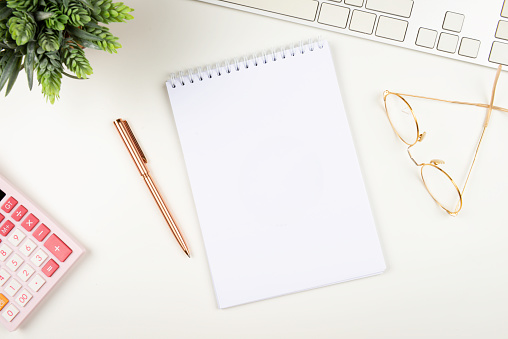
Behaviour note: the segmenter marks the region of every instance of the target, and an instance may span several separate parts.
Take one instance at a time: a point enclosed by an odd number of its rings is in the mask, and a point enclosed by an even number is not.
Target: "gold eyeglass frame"
[[[493,105],[498,80],[502,69],[502,65],[499,65],[496,74],[489,104],[473,103],[458,101],[453,101],[408,94],[398,93],[385,90],[383,96],[385,110],[391,126],[398,138],[408,146],[407,151],[410,158],[420,169],[420,174],[424,185],[428,192],[436,203],[450,215],[455,216],[459,213],[462,208],[464,192],[479,150],[480,145],[491,117],[492,110],[496,110],[508,113],[508,109]],[[431,160],[429,163],[418,163],[412,156],[410,149],[424,139],[426,132],[420,133],[419,125],[415,114],[411,106],[404,97],[410,97],[437,101],[449,103],[473,106],[487,108],[487,111],[483,126],[482,132],[477,144],[473,160],[470,167],[467,178],[461,191],[457,184],[448,173],[438,166],[445,163],[444,161],[436,159]],[[425,181],[423,170],[425,166],[430,166],[440,171],[451,181],[459,196],[459,200],[454,210],[451,210],[442,205],[432,193]],[[408,142],[400,135],[390,117],[388,110],[386,99],[388,95],[395,95],[405,103],[409,108],[415,123],[416,131],[415,139],[412,143]]]

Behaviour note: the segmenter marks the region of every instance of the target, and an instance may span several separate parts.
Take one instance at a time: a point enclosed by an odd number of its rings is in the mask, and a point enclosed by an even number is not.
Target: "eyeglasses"
[[[493,110],[508,112],[508,109],[499,107],[493,105],[497,83],[501,72],[502,66],[500,65],[497,70],[489,104],[473,103],[446,100],[393,92],[385,91],[383,95],[386,113],[392,127],[399,139],[407,145],[407,151],[409,156],[416,166],[420,167],[420,174],[424,184],[428,192],[437,204],[446,211],[449,215],[456,216],[462,208],[464,191],[477,156],[479,148],[487,127]],[[456,104],[481,107],[487,109],[482,131],[476,147],[475,154],[463,187],[461,190],[449,174],[440,167],[445,162],[438,159],[431,160],[427,163],[418,163],[413,157],[411,153],[411,148],[424,139],[426,132],[421,133],[415,113],[412,108],[404,97],[409,97],[432,100]]]

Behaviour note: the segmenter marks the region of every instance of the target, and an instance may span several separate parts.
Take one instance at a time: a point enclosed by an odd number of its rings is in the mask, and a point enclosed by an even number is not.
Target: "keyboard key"
[[[9,269],[14,272],[22,265],[24,261],[19,255],[15,254],[13,254],[13,256],[9,259],[7,260],[6,264]]]
[[[278,1],[270,0],[235,0],[234,3],[239,5],[270,12],[305,20],[314,21],[315,19],[319,3],[318,1],[300,0],[276,0]],[[225,2],[230,2],[232,1],[218,0]]]
[[[459,33],[461,32],[465,16],[462,14],[447,11],[445,15],[444,21],[442,27],[443,29],[453,31]]]
[[[17,303],[21,306],[23,307],[31,300],[33,296],[25,289],[24,288],[16,298]]]
[[[367,34],[372,34],[374,25],[376,19],[376,15],[371,13],[366,12],[357,10],[354,10],[352,15],[351,22],[349,28],[354,31]]]
[[[51,277],[54,273],[57,269],[58,271],[59,265],[52,259],[51,258],[43,268],[42,271],[46,276]]]
[[[19,310],[11,303],[5,310],[2,314],[3,317],[9,322],[11,322],[16,316],[19,312]]]
[[[495,37],[501,39],[508,40],[508,21],[499,21]]]
[[[466,56],[466,57],[475,58],[477,57],[481,42],[478,40],[467,38],[462,38],[461,44],[458,51],[459,55]]]
[[[363,0],[345,0],[345,4],[350,5],[356,6],[358,7],[362,7],[363,5]]]
[[[450,53],[455,53],[457,46],[459,37],[458,36],[446,33],[441,33],[437,47],[438,50]]]
[[[15,226],[10,220],[6,220],[4,224],[0,227],[0,234],[4,236],[7,236],[14,227]]]
[[[32,263],[33,263],[38,267],[40,267],[48,257],[48,256],[45,252],[40,249],[39,249],[37,253],[31,258]]]
[[[36,226],[39,221],[39,219],[32,214],[29,214],[24,220],[21,225],[28,231],[30,232]]]
[[[27,264],[26,263],[18,273],[18,277],[25,282],[34,274],[35,270]]]
[[[28,285],[34,292],[38,292],[40,289],[46,282],[41,276],[37,274]]]
[[[5,292],[12,297],[18,292],[22,285],[17,281],[15,279],[11,279],[5,288]]]
[[[6,306],[9,301],[4,295],[0,293],[0,310],[1,310]]]
[[[20,205],[12,215],[12,217],[14,220],[19,222],[27,212],[28,210],[22,205]]]
[[[492,46],[490,55],[489,60],[491,62],[499,64],[508,65],[508,43],[494,42]]]
[[[0,286],[3,286],[11,276],[5,269],[0,269]]]
[[[11,210],[17,205],[18,201],[12,197],[10,197],[5,204],[2,205],[2,210],[6,212],[6,213],[10,213]]]
[[[320,23],[337,27],[341,28],[345,28],[347,26],[347,22],[349,15],[350,9],[345,7],[323,3],[321,9],[318,21]]]
[[[37,246],[32,240],[28,239],[21,245],[20,250],[21,253],[27,257],[29,257],[32,252],[34,251]]]
[[[376,35],[381,37],[398,41],[404,41],[408,25],[407,21],[392,18],[384,16],[380,16],[377,27],[376,31]]]
[[[11,244],[15,246],[18,246],[22,240],[26,237],[24,233],[19,230],[21,229],[17,228],[16,228],[8,239]]]
[[[36,239],[41,243],[50,232],[50,230],[45,224],[41,224],[34,232],[33,234]]]
[[[3,262],[7,259],[12,252],[12,249],[6,245],[4,244],[0,244],[0,261]]]
[[[64,262],[72,252],[72,250],[59,238],[54,234],[49,237],[49,238],[44,244],[44,245],[59,261]]]
[[[508,18],[508,0],[505,0],[502,11],[501,16],[507,18]]]
[[[367,0],[366,4],[366,8],[371,10],[383,12],[385,13],[408,18],[410,17],[413,5],[414,0]]]

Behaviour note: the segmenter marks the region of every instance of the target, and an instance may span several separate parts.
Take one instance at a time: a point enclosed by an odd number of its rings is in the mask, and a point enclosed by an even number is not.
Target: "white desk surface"
[[[61,98],[55,105],[46,104],[37,86],[29,93],[22,73],[8,98],[0,98],[0,172],[63,225],[87,250],[86,254],[16,333],[0,328],[0,338],[434,338],[507,338],[508,268],[508,196],[508,114],[494,112],[464,197],[464,207],[458,217],[447,216],[429,197],[402,143],[397,140],[382,109],[382,90],[387,89],[443,98],[488,102],[495,70],[189,0],[156,1],[130,0],[126,3],[136,9],[133,22],[111,25],[124,47],[116,55],[86,50],[95,73],[87,82],[63,78]],[[227,309],[217,309],[200,230],[165,85],[171,73],[319,36],[330,42],[340,84],[388,268],[382,275]],[[429,142],[418,155],[424,161],[442,157],[457,181],[463,184],[484,117],[485,110],[458,110],[446,104],[437,104],[418,113]],[[127,153],[112,123],[118,116],[128,119],[146,154],[153,175],[183,231],[193,256],[187,259],[175,241]],[[508,73],[502,72],[496,104],[508,108]]]

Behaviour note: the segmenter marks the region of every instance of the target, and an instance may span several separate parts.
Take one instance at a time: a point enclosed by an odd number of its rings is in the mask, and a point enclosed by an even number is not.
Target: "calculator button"
[[[51,277],[54,273],[59,267],[59,265],[52,259],[51,258],[43,268],[42,271],[46,276]]]
[[[1,310],[6,306],[9,301],[4,295],[0,293],[0,310]]]
[[[22,233],[17,227],[8,239],[11,244],[15,246],[18,246],[22,240],[26,237],[24,233]]]
[[[2,210],[6,212],[6,213],[10,213],[11,210],[17,205],[18,201],[12,197],[10,197],[2,206]]]
[[[34,231],[33,236],[40,242],[42,242],[46,236],[50,233],[50,229],[44,224],[42,224]]]
[[[28,239],[20,246],[20,252],[27,257],[31,256],[30,255],[34,250],[37,246],[32,240]]]
[[[19,312],[19,310],[11,303],[5,310],[2,314],[3,317],[9,322],[11,322],[16,316]]]
[[[31,261],[38,267],[40,267],[44,262],[47,258],[48,256],[45,252],[40,249],[39,249],[37,253],[31,258]]]
[[[13,254],[13,256],[11,258],[7,260],[6,264],[9,269],[15,272],[23,263],[24,261],[21,257],[16,254]]]
[[[17,281],[15,279],[11,279],[5,288],[5,292],[11,296],[12,297],[16,294],[21,287],[21,284]]]
[[[32,231],[32,229],[36,226],[39,221],[39,219],[32,214],[29,214],[27,218],[25,218],[21,225],[28,231]]]
[[[0,213],[0,224],[2,222],[5,217],[4,215]]]
[[[59,261],[64,262],[72,252],[72,250],[59,238],[54,234],[49,237],[49,238],[45,243],[44,245]]]
[[[21,306],[23,307],[31,300],[33,296],[25,289],[24,288],[16,298],[17,303]]]
[[[22,205],[20,205],[12,215],[12,217],[14,220],[19,222],[27,212],[28,210]]]
[[[8,245],[2,244],[0,246],[0,261],[3,262],[7,259],[8,256],[12,253],[12,249],[7,246]]]
[[[7,220],[0,228],[0,234],[4,236],[8,235],[10,231],[14,228],[15,225],[9,220]]]
[[[37,274],[28,285],[34,292],[38,292],[40,289],[46,282],[39,274]]]
[[[6,270],[2,269],[0,269],[0,286],[3,286],[11,276]]]
[[[34,269],[27,264],[26,263],[18,273],[18,277],[25,282],[32,276],[35,271]]]

